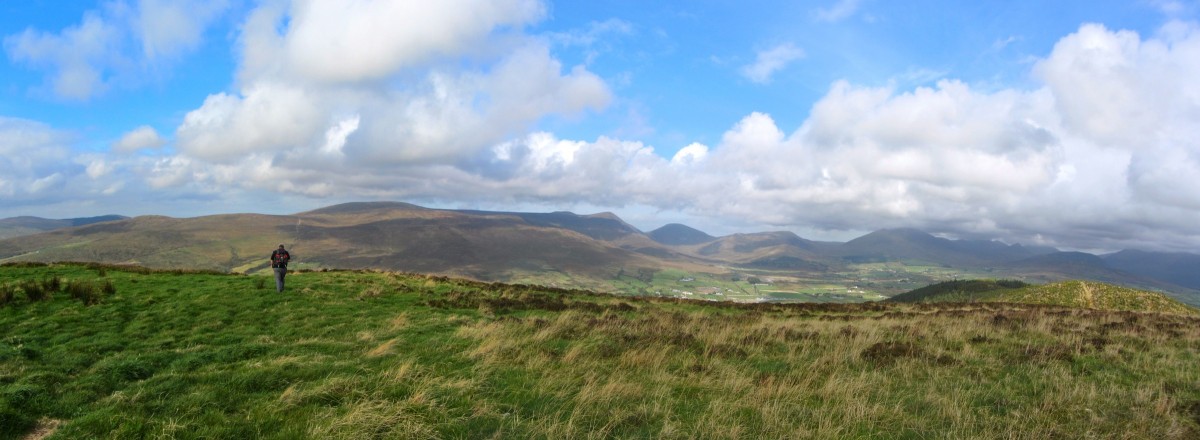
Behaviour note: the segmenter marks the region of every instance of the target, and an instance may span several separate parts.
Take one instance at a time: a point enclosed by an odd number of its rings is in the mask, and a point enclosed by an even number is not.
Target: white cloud
[[[1174,32],[1171,40],[1150,39],[1085,25],[1062,41],[1034,70],[1044,84],[1032,90],[981,91],[953,79],[907,91],[837,83],[813,108],[809,119],[789,134],[765,113],[752,113],[734,125],[716,146],[688,145],[667,161],[641,143],[604,138],[589,142],[560,139],[545,133],[509,142],[491,151],[492,167],[506,167],[510,172],[462,172],[447,187],[481,187],[517,200],[566,203],[637,204],[723,218],[726,222],[767,224],[788,228],[872,229],[893,226],[916,226],[938,232],[1080,248],[1169,247],[1185,250],[1200,244],[1189,224],[1200,211],[1200,192],[1191,180],[1200,170],[1197,124],[1200,101],[1190,78],[1200,77],[1200,58],[1193,52],[1200,43],[1200,34]],[[1172,243],[1155,242],[1162,233],[1184,238]],[[410,193],[448,197],[444,190]]]
[[[358,115],[354,115],[342,120],[327,130],[325,134],[325,143],[321,146],[320,151],[327,154],[338,155],[343,155],[342,150],[346,143],[347,138],[357,130],[361,119]]]
[[[25,189],[31,194],[37,195],[37,194],[60,185],[64,179],[62,173],[55,173],[32,180]]]
[[[112,151],[120,153],[131,153],[140,150],[158,148],[166,144],[166,140],[162,138],[154,128],[149,126],[143,125],[125,134],[116,142],[112,146]]]
[[[102,177],[109,174],[113,171],[113,165],[102,159],[99,158],[91,160],[86,163],[86,172],[87,176],[94,179]]]
[[[547,38],[557,44],[565,46],[577,46],[590,47],[602,41],[608,35],[631,35],[634,31],[634,26],[628,21],[612,18],[602,21],[590,22],[586,28],[569,32],[548,33]]]
[[[999,51],[1004,49],[1016,42],[1023,40],[1024,38],[1013,35],[1006,38],[995,40],[992,45],[993,50]]]
[[[410,67],[437,57],[457,57],[470,52],[494,30],[506,26],[519,27],[537,20],[544,14],[544,6],[537,0],[451,0],[435,2],[396,2],[353,0],[297,0],[291,6],[287,31],[282,37],[282,53],[289,67],[308,78],[324,81],[343,82],[382,79],[395,74],[398,69]]]
[[[1177,15],[1186,11],[1189,7],[1187,3],[1181,0],[1147,0],[1153,5],[1159,9],[1163,13],[1169,15]]]
[[[185,51],[191,50],[199,45],[202,35],[208,26],[228,8],[229,4],[228,0],[139,0],[137,10],[131,24],[141,43],[143,54],[147,59],[152,60],[162,57],[170,57]]]
[[[225,0],[141,0],[135,8],[123,1],[107,3],[100,9],[87,11],[79,24],[66,27],[59,32],[46,32],[31,28],[4,38],[4,47],[11,59],[48,72],[47,81],[54,95],[73,100],[87,100],[106,91],[118,77],[135,83],[151,69],[159,65],[160,59],[169,58],[196,47],[203,32],[228,5]],[[134,48],[140,45],[141,54]]]
[[[539,18],[544,13],[542,3],[523,0],[485,2],[465,1],[416,6],[409,3],[297,1],[290,9],[267,5],[253,11],[243,29],[242,91],[211,95],[200,108],[188,113],[176,133],[179,150],[190,158],[230,165],[252,154],[273,155],[279,165],[319,171],[348,165],[379,170],[416,163],[454,163],[526,131],[532,123],[549,115],[568,115],[605,106],[611,97],[606,82],[580,66],[565,70],[543,41],[521,35],[513,29]],[[354,115],[353,129],[345,126],[347,115]],[[314,153],[340,153],[317,160]]]
[[[837,0],[834,4],[826,8],[818,8],[816,12],[817,19],[821,21],[833,22],[840,21],[853,15],[857,12],[860,6],[861,0]]]
[[[23,119],[0,117],[0,175],[5,176],[0,181],[0,192],[5,195],[5,205],[18,206],[32,201],[65,199],[73,197],[74,191],[65,190],[77,181],[89,179],[88,174],[104,172],[102,168],[83,168],[72,160],[69,147],[74,138],[71,134],[54,129],[44,124]]]
[[[284,83],[259,82],[252,85],[238,96],[221,93],[209,96],[200,108],[188,113],[176,132],[178,150],[188,156],[216,162],[234,161],[252,153],[270,153],[312,144],[321,138],[329,123],[323,112],[323,108],[314,93],[301,87]]]
[[[4,41],[5,48],[12,59],[51,71],[49,81],[55,95],[71,99],[85,100],[102,91],[106,86],[106,71],[120,62],[119,56],[114,53],[114,47],[120,44],[121,31],[106,19],[94,13],[87,13],[79,25],[68,27],[59,34],[46,33],[30,29],[15,35],[7,36]]]
[[[806,54],[803,50],[790,43],[785,43],[757,53],[754,63],[744,66],[741,70],[741,74],[752,81],[759,84],[770,82],[772,76],[792,62],[803,58]]]
[[[1035,66],[1035,73],[1054,91],[1058,110],[1068,128],[1102,145],[1135,149],[1164,141],[1185,142],[1195,133],[1195,125],[1187,122],[1196,120],[1200,86],[1192,77],[1200,68],[1200,34],[1193,29],[1174,42],[1150,39],[1143,41],[1136,33],[1129,31],[1112,32],[1100,25],[1091,24],[1081,27],[1079,31],[1059,41],[1050,57]]]
[[[0,121],[0,131],[21,141],[0,142],[0,170],[39,170],[14,174],[0,171],[0,195],[73,184],[78,176],[97,179],[96,191],[136,192],[138,185],[123,185],[119,177],[133,173],[164,193],[211,197],[254,191],[319,198],[338,197],[620,207],[630,205],[709,216],[752,229],[768,228],[862,230],[909,225],[937,232],[1082,248],[1147,247],[1164,233],[1180,239],[1159,246],[1185,250],[1200,244],[1192,228],[1200,200],[1193,178],[1200,170],[1200,84],[1200,31],[1175,23],[1153,38],[1088,24],[1066,37],[1034,65],[1032,89],[980,89],[950,78],[917,88],[871,87],[836,81],[800,125],[783,127],[767,113],[753,112],[734,122],[717,143],[690,143],[667,159],[639,141],[613,138],[571,139],[530,129],[542,118],[602,108],[612,98],[605,82],[583,67],[564,67],[546,42],[515,30],[542,12],[467,20],[477,28],[449,30],[444,44],[420,43],[389,60],[362,62],[360,71],[302,67],[285,49],[306,40],[292,38],[288,9],[263,7],[244,25],[242,76],[236,92],[214,94],[186,116],[174,134],[178,155],[159,157],[118,156],[102,162],[81,162],[74,171],[53,166],[49,155],[28,168],[7,152],[38,144],[64,155],[62,134],[24,122]],[[764,81],[788,63],[761,63]]]
[[[692,143],[676,152],[671,161],[672,165],[679,166],[685,166],[695,164],[701,162],[707,157],[709,150],[707,146],[697,143]]]

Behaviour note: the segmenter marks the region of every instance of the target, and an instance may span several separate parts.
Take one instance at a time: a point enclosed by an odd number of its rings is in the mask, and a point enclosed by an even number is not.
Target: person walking
[[[270,263],[274,273],[277,288],[277,292],[282,292],[285,286],[284,281],[287,271],[287,265],[290,260],[290,255],[285,248],[284,244],[280,244],[278,248],[271,253],[270,259]]]

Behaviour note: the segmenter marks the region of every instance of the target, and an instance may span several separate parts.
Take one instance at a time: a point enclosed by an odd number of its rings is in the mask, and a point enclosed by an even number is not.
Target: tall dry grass
[[[1190,410],[1200,392],[1200,375],[1192,349],[1200,347],[1200,331],[1194,318],[1005,305],[960,307],[897,306],[881,312],[811,314],[802,310],[734,313],[643,307],[636,313],[565,311],[551,316],[489,320],[460,328],[457,335],[477,342],[466,354],[490,375],[499,369],[537,375],[533,392],[558,399],[560,404],[528,415],[539,436],[573,438],[650,435],[668,437],[747,438],[833,438],[887,436],[927,438],[1031,438],[1107,436],[1117,432],[1128,438],[1187,438],[1200,435]]]

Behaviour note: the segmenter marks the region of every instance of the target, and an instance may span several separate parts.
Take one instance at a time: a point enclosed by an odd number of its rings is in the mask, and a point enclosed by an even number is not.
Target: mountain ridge
[[[145,216],[56,229],[45,232],[0,240],[0,261],[85,261],[144,265],[156,268],[196,268],[247,273],[265,269],[266,253],[281,242],[291,247],[302,267],[397,270],[461,276],[487,281],[543,283],[609,290],[621,274],[672,269],[721,275],[746,271],[810,278],[827,278],[862,263],[910,262],[1048,282],[1079,278],[1196,295],[1193,291],[1142,271],[1123,271],[1108,262],[1122,263],[1121,255],[1097,256],[1091,254],[1063,252],[1051,248],[977,240],[951,240],[910,228],[878,230],[846,242],[822,242],[805,239],[789,231],[739,233],[715,237],[683,224],[670,224],[645,233],[610,212],[582,215],[564,211],[545,213],[436,209],[400,202],[352,202],[287,215],[229,214],[184,218]],[[1187,261],[1186,256],[1174,256],[1177,261]]]
[[[0,219],[0,239],[29,235],[67,227],[83,226],[89,224],[128,219],[129,217],[118,215],[105,215],[101,216],[61,219],[52,219],[30,216],[23,216]]]

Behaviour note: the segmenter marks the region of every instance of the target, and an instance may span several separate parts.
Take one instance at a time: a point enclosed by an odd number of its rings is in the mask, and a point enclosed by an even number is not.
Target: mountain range
[[[128,217],[116,215],[108,215],[95,217],[64,219],[49,219],[27,216],[0,219],[0,239],[33,234],[63,228],[117,220],[127,219]]]
[[[685,225],[670,224],[646,233],[610,213],[580,215],[568,212],[537,213],[434,209],[398,202],[356,202],[288,215],[228,214],[189,218],[104,216],[85,219],[52,220],[24,217],[0,220],[0,262],[35,261],[86,261],[141,265],[154,268],[186,268],[241,272],[264,270],[270,251],[281,243],[289,247],[300,268],[376,269],[462,276],[487,281],[530,283],[611,290],[607,281],[617,274],[670,269],[706,273],[755,272],[813,277],[844,272],[854,265],[895,262],[985,273],[995,277],[1013,277],[1036,282],[1083,279],[1162,291],[1195,305],[1200,302],[1200,255],[1129,250],[1103,255],[1060,251],[1054,248],[977,240],[951,240],[914,229],[883,229],[846,242],[812,241],[785,231],[735,234],[715,237]]]

